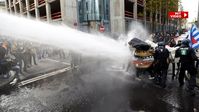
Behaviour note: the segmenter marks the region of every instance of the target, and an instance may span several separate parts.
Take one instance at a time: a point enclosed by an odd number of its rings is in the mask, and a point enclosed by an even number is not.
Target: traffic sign
[[[100,32],[104,32],[105,31],[105,27],[102,25],[100,25],[100,29],[99,27]]]

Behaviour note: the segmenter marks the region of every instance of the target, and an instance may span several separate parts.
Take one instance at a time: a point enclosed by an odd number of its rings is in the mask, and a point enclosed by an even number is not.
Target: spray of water
[[[44,111],[53,112],[67,111],[76,112],[82,112],[87,110],[75,111],[76,107],[71,107],[71,105],[80,106],[85,105],[85,106],[89,103],[94,103],[98,104],[98,102],[102,102],[97,100],[99,96],[103,103],[103,99],[100,97],[104,97],[107,93],[111,91],[116,90],[116,88],[120,88],[124,89],[125,85],[118,80],[113,81],[113,77],[108,77],[108,74],[103,74],[99,73],[94,76],[94,75],[85,75],[81,78],[84,83],[79,83],[82,82],[80,79],[78,82],[73,82],[69,80],[71,80],[70,75],[65,77],[61,77],[57,79],[42,83],[40,87],[29,89],[31,88],[23,88],[18,91],[20,92],[14,92],[10,95],[4,95],[0,96],[0,110],[6,111],[27,112],[33,112],[31,111],[38,112]],[[115,101],[114,99],[109,108],[118,108],[114,105],[122,102],[118,101],[122,98],[117,98],[118,103],[113,101]],[[127,100],[127,94],[123,95],[123,92],[121,92],[121,96]],[[97,109],[101,109],[97,106],[90,107],[92,111],[92,108]],[[93,98],[95,102],[92,102]],[[103,109],[107,109],[105,108],[100,108]],[[73,111],[70,110],[72,109]],[[105,111],[100,111],[103,112]]]
[[[128,57],[129,53],[128,49],[114,40],[113,39],[102,36],[97,36],[81,32],[73,29],[66,26],[56,25],[52,25],[38,21],[28,19],[11,15],[4,13],[0,13],[0,29],[1,35],[12,37],[19,39],[23,39],[38,42],[45,44],[49,44],[57,47],[69,50],[86,55],[92,56],[105,57],[118,60],[119,59],[123,59]]]
[[[147,40],[148,38],[149,40],[149,33],[148,32],[141,23],[137,22],[132,22],[130,26],[130,29],[127,36],[128,36],[127,42],[128,41],[129,41],[133,38],[138,38],[142,40],[143,41]]]
[[[70,28],[66,26],[52,25],[45,23],[33,20],[26,19],[22,17],[18,17],[14,16],[4,13],[0,13],[0,34],[3,35],[18,39],[28,40],[32,41],[51,45],[85,55],[92,56],[94,61],[89,57],[88,61],[84,58],[83,69],[90,68],[91,71],[83,74],[77,77],[88,85],[83,87],[82,88],[82,84],[78,82],[77,84],[72,84],[68,92],[61,92],[69,86],[63,84],[61,81],[50,82],[54,84],[58,82],[62,83],[58,90],[51,89],[53,90],[39,88],[33,89],[23,89],[18,92],[13,94],[9,96],[0,96],[0,107],[6,110],[13,110],[18,109],[18,111],[42,111],[51,106],[54,106],[56,111],[60,111],[64,108],[62,106],[65,104],[69,105],[75,103],[80,99],[84,100],[79,102],[87,103],[87,99],[83,98],[88,94],[96,90],[102,91],[106,92],[119,87],[123,88],[125,85],[117,80],[118,81],[113,80],[113,76],[117,73],[110,70],[103,69],[108,67],[109,62],[111,63],[121,61],[128,59],[130,55],[129,50],[125,45],[127,42],[124,35],[120,37],[122,38],[120,42],[103,36],[99,36],[84,33]],[[146,29],[144,31],[142,26],[137,23],[136,24],[132,23],[132,27],[128,34],[128,38],[136,37],[140,38],[143,37],[147,37]],[[122,72],[116,74],[119,78],[123,80],[124,76]],[[100,63],[94,59],[99,58],[103,57],[102,62],[100,58]],[[123,93],[125,94],[121,93],[121,97],[122,96],[126,96],[126,92]],[[115,107],[113,102],[110,108]],[[48,89],[48,86],[43,86]],[[110,61],[109,59],[113,60],[115,61]],[[62,82],[68,82],[67,80]],[[32,108],[36,106],[38,108]],[[98,110],[98,107],[94,108]],[[45,111],[51,111],[50,109]],[[127,97],[123,98],[126,100]],[[71,78],[64,78],[67,79]]]

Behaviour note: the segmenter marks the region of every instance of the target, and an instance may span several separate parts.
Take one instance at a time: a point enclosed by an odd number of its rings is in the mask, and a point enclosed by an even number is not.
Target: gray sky
[[[197,0],[181,0],[182,2],[183,7],[184,11],[188,11],[189,12],[189,16],[188,21],[190,22],[196,19],[197,19],[198,13],[198,7],[199,1]]]

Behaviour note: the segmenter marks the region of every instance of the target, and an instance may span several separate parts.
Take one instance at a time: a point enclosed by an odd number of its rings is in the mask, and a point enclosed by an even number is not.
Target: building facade
[[[63,19],[63,15],[61,13],[61,0],[6,0],[5,3],[7,11],[13,14],[17,14],[29,17],[32,17],[37,19],[44,20],[49,22],[54,21],[62,21]]]
[[[5,5],[5,3],[1,1],[0,2],[0,11],[2,11],[6,10]]]
[[[129,26],[132,21],[137,21],[143,23],[149,30],[153,29],[153,32],[160,29],[164,30],[165,24],[168,26],[173,24],[172,20],[166,20],[167,16],[165,10],[162,8],[155,13],[150,14],[150,11],[147,11],[147,1],[151,0],[6,0],[5,3],[7,11],[13,14],[17,14],[25,16],[29,18],[32,17],[36,19],[46,21],[50,23],[55,22],[67,25],[74,28],[78,28],[80,30],[86,31],[95,30],[99,31],[99,27],[103,26],[106,32],[110,32],[118,35],[122,33],[127,33]],[[177,1],[179,0],[172,0]]]
[[[79,23],[82,28],[84,28],[88,26],[90,26],[90,29],[99,29],[100,26],[104,26],[105,27],[105,31],[110,32],[110,1],[108,0],[78,0],[78,9]],[[90,30],[87,28],[86,28],[86,29]]]

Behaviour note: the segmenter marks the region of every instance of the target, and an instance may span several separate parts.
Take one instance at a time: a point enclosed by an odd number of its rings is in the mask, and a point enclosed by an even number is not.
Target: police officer
[[[167,74],[169,62],[169,57],[170,53],[166,47],[165,49],[165,43],[163,42],[159,42],[158,45],[158,47],[156,47],[154,55],[154,61],[155,75],[156,73],[155,77],[155,81],[158,81],[155,83],[160,84],[161,87],[165,88],[166,86]]]
[[[181,46],[182,42],[181,40],[178,40],[177,44],[173,47],[177,47]]]
[[[175,73],[176,71],[176,65],[175,60],[173,60],[172,67],[172,79],[173,81],[175,77],[176,79],[179,73],[180,66],[180,62],[177,62],[177,73]],[[177,43],[175,46],[172,47],[180,47],[182,43],[181,39],[180,41],[179,39]]]
[[[181,88],[184,84],[185,73],[186,69],[190,75],[190,79],[188,81],[188,91],[189,91],[191,95],[195,95],[194,90],[194,89],[196,85],[196,71],[197,73],[195,66],[195,62],[197,59],[197,57],[195,53],[194,49],[189,46],[190,41],[187,39],[186,39],[182,41],[182,44],[180,48],[176,51],[176,53],[175,57],[180,57],[180,62],[181,66],[179,76],[179,80],[180,86]]]

